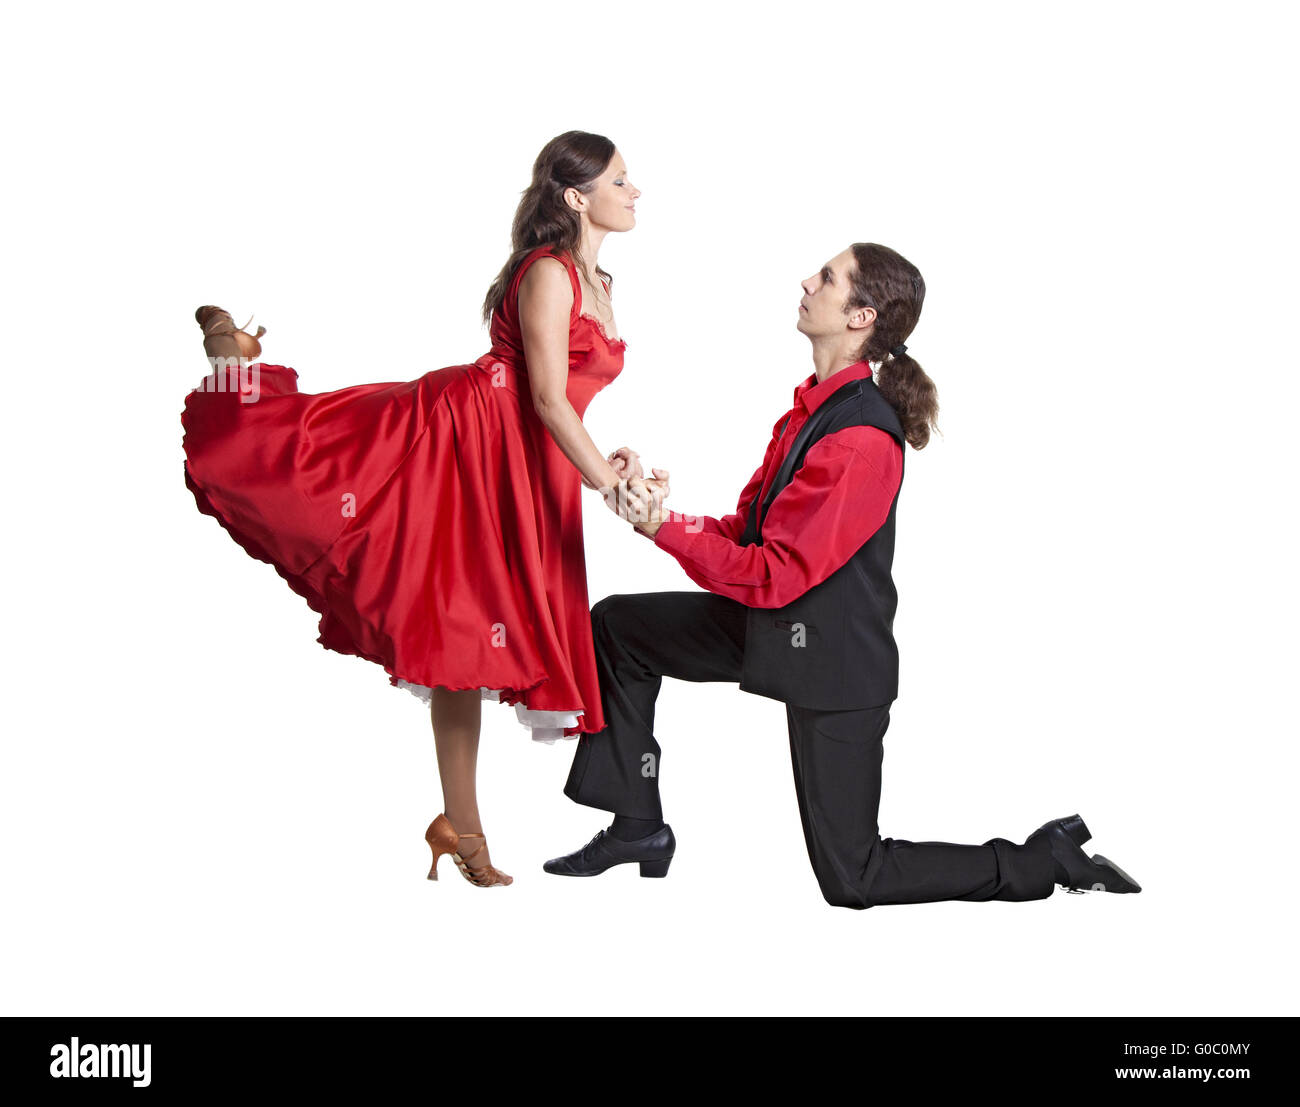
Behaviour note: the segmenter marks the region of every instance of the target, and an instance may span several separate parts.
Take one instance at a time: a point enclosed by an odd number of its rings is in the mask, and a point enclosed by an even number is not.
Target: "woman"
[[[604,728],[586,590],[580,485],[645,501],[665,495],[627,447],[603,457],[581,422],[589,401],[621,372],[625,345],[613,321],[610,277],[597,263],[604,236],[634,228],[637,191],[615,146],[603,136],[571,130],[544,146],[514,217],[511,255],[487,294],[482,316],[491,322],[491,350],[473,363],[440,368],[410,382],[358,385],[323,394],[300,393],[293,368],[250,362],[260,354],[259,337],[236,329],[228,313],[208,305],[196,313],[214,371],[185,401],[185,478],[202,512],[212,515],[250,555],[269,563],[321,617],[319,642],[326,648],[382,664],[393,683],[429,702],[445,809],[426,830],[436,880],[438,858],[448,852],[469,882],[485,888],[513,881],[490,863],[475,793],[482,698],[509,703],[539,741],[596,732]]]

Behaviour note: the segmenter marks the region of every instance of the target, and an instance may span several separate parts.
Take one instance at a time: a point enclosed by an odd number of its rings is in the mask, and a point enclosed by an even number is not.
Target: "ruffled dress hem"
[[[565,734],[566,729],[579,728],[581,713],[532,709],[518,702],[514,707],[519,724],[530,730],[532,740],[552,745],[559,739],[578,739],[579,734]],[[398,678],[396,686],[410,692],[427,705],[431,703],[432,688]],[[501,702],[501,695],[505,690],[480,687],[482,700]]]
[[[185,482],[196,498],[200,512],[213,518],[248,555],[258,561],[268,564],[313,611],[324,619],[331,616],[329,603],[301,576],[289,570],[227,519],[184,464]],[[530,709],[522,704],[515,704],[516,714],[520,724],[530,731],[532,739],[550,745],[559,739],[578,739],[581,733],[567,734],[566,730],[581,727],[581,712],[546,711]],[[379,665],[389,676],[390,686],[406,689],[427,705],[431,703],[432,688],[400,678],[385,659],[354,648],[342,649],[319,638],[315,641],[325,649],[347,656],[355,656]],[[504,689],[489,689],[479,686],[483,699],[498,702]],[[521,695],[537,684],[518,690]]]

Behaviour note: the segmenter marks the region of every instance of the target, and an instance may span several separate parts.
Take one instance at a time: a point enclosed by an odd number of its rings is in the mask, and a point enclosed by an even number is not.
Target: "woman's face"
[[[616,149],[605,171],[598,177],[590,191],[584,194],[574,189],[567,193],[570,204],[585,214],[592,227],[610,231],[627,231],[635,226],[634,202],[641,193],[629,180],[625,163],[620,153]]]

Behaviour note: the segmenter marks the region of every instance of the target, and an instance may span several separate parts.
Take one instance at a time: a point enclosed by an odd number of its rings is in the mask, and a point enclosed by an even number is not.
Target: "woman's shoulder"
[[[573,263],[567,252],[552,245],[542,245],[534,249],[524,257],[519,266],[521,272],[527,269],[537,268],[543,271],[566,272],[573,268]]]
[[[536,249],[521,262],[514,282],[517,295],[526,286],[530,296],[540,293],[544,298],[566,299],[570,293],[573,297],[575,306],[580,303],[580,291],[572,264],[566,257],[548,245]]]
[[[539,279],[568,284],[568,268],[563,259],[553,254],[537,252],[525,259],[521,264],[521,270],[527,268],[527,273],[534,274],[534,280]]]

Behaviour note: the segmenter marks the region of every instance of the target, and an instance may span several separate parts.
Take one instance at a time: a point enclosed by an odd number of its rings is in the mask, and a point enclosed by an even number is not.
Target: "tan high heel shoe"
[[[205,353],[210,357],[241,357],[251,359],[259,357],[261,353],[260,337],[266,333],[266,327],[259,325],[256,334],[249,334],[244,330],[236,327],[230,314],[223,309],[212,305],[198,307],[195,314],[196,320],[203,330]]]
[[[513,878],[489,864],[476,868],[466,863],[486,847],[485,837],[480,834],[458,834],[445,815],[441,813],[427,828],[425,838],[433,853],[433,860],[428,879],[437,880],[437,864],[442,854],[450,854],[460,870],[467,880],[479,887],[504,886],[513,883]],[[483,839],[482,843],[468,855],[463,855],[460,848],[461,841],[474,838]]]

